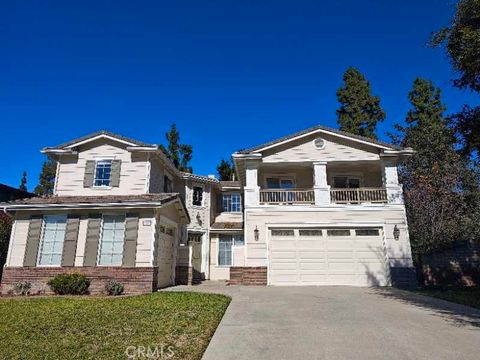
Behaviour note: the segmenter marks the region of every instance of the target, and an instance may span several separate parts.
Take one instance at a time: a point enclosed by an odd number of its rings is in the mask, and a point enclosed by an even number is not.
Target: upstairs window
[[[96,162],[94,185],[95,186],[99,187],[106,186],[110,186],[111,178],[112,161],[110,160],[101,160]]]
[[[333,187],[342,189],[345,188],[359,188],[360,186],[360,178],[356,177],[342,176],[335,176],[333,179]]]
[[[268,189],[292,189],[295,187],[293,178],[283,177],[269,177],[267,178],[266,179],[266,184]]]
[[[60,266],[63,252],[63,247],[66,230],[67,215],[50,215],[44,217],[40,249],[38,261],[38,265],[43,266]]]
[[[241,198],[240,194],[236,193],[237,194],[223,194],[223,212],[240,212],[242,211],[241,206]]]
[[[202,206],[203,194],[203,188],[201,187],[194,187],[193,189],[192,204],[196,206]]]

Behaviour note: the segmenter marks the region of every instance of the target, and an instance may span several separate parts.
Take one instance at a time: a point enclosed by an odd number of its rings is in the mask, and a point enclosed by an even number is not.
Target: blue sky
[[[200,174],[215,173],[216,163],[236,150],[264,142],[318,124],[336,127],[336,91],[348,66],[358,67],[371,82],[373,93],[379,96],[388,119],[378,127],[379,138],[388,139],[385,134],[397,122],[402,122],[409,107],[407,94],[414,79],[419,76],[431,79],[443,89],[443,98],[450,113],[459,110],[463,103],[479,102],[475,95],[452,88],[450,80],[453,76],[450,65],[441,50],[433,50],[425,46],[431,32],[448,23],[453,13],[454,2],[437,0],[407,1],[299,1],[262,0],[176,1],[4,1],[0,3],[0,114],[2,134],[0,149],[0,183],[18,186],[23,169],[27,171],[30,191],[36,185],[43,158],[39,150],[104,128],[146,142],[161,143],[171,123],[177,123],[183,141],[193,145],[193,169]]]

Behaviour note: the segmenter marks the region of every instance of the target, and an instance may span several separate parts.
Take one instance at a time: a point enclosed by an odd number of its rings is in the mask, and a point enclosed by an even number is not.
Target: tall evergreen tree
[[[25,191],[27,191],[27,175],[26,171],[24,171],[20,182],[19,189]]]
[[[454,69],[459,76],[453,81],[455,86],[461,89],[469,89],[480,94],[480,0],[459,0],[457,4],[455,13],[450,26],[444,28],[433,34],[431,41],[431,45],[436,46],[444,45],[446,53],[450,60]],[[464,154],[468,156],[476,152],[480,156],[480,107],[477,103],[472,106],[465,105],[461,112],[451,117],[452,124],[457,132],[462,138]]]
[[[221,181],[232,181],[234,178],[234,168],[232,163],[228,160],[222,159],[220,163],[217,167],[217,172]]]
[[[429,81],[424,79],[416,79],[409,94],[409,98],[412,108],[408,111],[406,119],[406,126],[395,125],[400,134],[394,139],[396,143],[405,147],[411,147],[417,152],[405,161],[399,171],[401,181],[404,186],[404,194],[412,246],[417,263],[422,253],[455,240],[465,239],[472,234],[468,229],[472,229],[465,201],[464,180],[468,168],[465,163],[455,150],[455,138],[444,115],[445,107],[441,100],[441,91]]]
[[[57,164],[53,159],[49,158],[48,160],[43,163],[41,173],[40,173],[38,185],[35,187],[34,192],[38,195],[52,195],[53,193],[55,181]]]
[[[167,147],[160,145],[161,149],[165,154],[173,163],[180,171],[190,172],[190,174],[193,170],[189,163],[192,158],[192,145],[180,144],[180,135],[177,129],[176,124],[172,124],[170,131],[165,134],[168,143]]]
[[[370,83],[357,68],[349,67],[343,75],[344,84],[337,90],[337,98],[340,104],[340,108],[336,111],[337,115],[337,121],[341,130],[354,134],[372,138],[376,138],[376,126],[379,121],[383,121],[386,116],[380,105],[380,100],[378,96],[373,96],[371,93]]]

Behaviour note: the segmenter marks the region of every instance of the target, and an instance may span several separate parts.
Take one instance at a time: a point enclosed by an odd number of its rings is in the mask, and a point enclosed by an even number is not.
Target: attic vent
[[[314,141],[314,146],[318,149],[324,149],[325,147],[325,140],[321,138],[316,138]]]

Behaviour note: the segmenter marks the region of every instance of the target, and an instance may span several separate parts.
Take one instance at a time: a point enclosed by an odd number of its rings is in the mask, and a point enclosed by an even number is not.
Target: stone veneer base
[[[267,267],[230,267],[230,277],[229,284],[232,285],[267,285]]]
[[[89,289],[90,294],[95,295],[105,294],[105,286],[108,281],[113,280],[117,281],[123,285],[125,294],[141,294],[150,293],[156,289],[157,275],[156,267],[52,267],[48,268],[32,267],[6,267],[3,271],[1,289],[1,294],[7,294],[12,292],[15,284],[21,281],[27,281],[32,283],[31,294],[53,294],[50,288],[47,284],[48,280],[59,274],[75,272],[84,274],[91,282]]]

